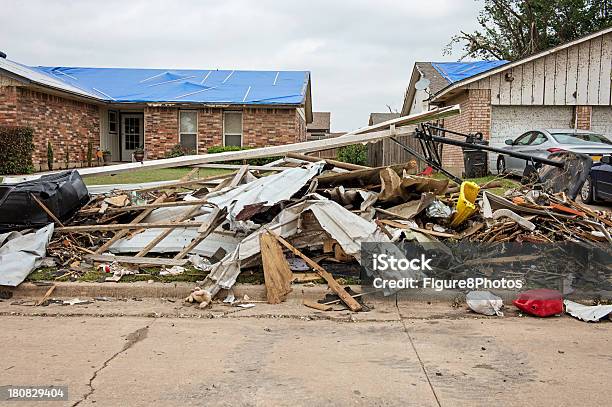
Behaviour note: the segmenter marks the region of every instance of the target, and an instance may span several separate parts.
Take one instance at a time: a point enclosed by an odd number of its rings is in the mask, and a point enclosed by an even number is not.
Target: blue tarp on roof
[[[484,61],[462,62],[432,62],[432,66],[451,84],[468,78],[481,73],[508,63],[510,61],[502,60],[497,61]]]
[[[197,103],[289,105],[298,105],[304,103],[310,74],[306,71],[255,71],[203,70],[182,70],[114,68],[28,67],[34,70],[111,102],[174,102]]]

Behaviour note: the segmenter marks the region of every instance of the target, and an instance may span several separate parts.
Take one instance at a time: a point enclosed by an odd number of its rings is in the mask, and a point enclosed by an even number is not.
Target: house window
[[[117,134],[118,130],[118,116],[117,111],[109,110],[108,113],[109,133],[112,134]]]
[[[242,147],[242,136],[243,132],[242,119],[242,112],[237,112],[229,111],[224,113],[224,146],[235,146]]]
[[[197,119],[197,111],[180,111],[179,114],[180,127],[179,136],[179,142],[185,151],[191,153],[197,153],[197,130],[198,126]]]

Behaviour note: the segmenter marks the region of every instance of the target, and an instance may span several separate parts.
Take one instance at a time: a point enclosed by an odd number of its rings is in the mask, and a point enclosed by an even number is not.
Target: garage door
[[[607,136],[612,141],[612,107],[608,106],[596,106],[593,107],[591,123],[592,131],[601,133]]]
[[[541,128],[570,128],[573,116],[573,106],[492,106],[491,134],[490,145],[498,147],[503,146],[506,139],[514,139],[523,133],[529,130]],[[489,167],[492,172],[496,173],[497,154],[489,154]]]

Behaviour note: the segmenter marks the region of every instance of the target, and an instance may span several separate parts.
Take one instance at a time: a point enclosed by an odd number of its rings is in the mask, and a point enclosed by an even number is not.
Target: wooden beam
[[[402,117],[356,130],[339,137],[244,150],[223,152],[214,154],[193,155],[164,159],[122,164],[91,168],[82,168],[77,170],[82,177],[113,174],[144,169],[170,168],[191,166],[201,164],[221,162],[235,160],[243,160],[284,155],[291,152],[302,153],[317,151],[363,143],[374,142],[393,136],[398,136],[412,134],[414,130],[413,125],[436,120],[460,114],[460,105],[454,105]],[[22,181],[33,177],[6,177],[3,182],[7,183]],[[393,123],[396,127],[395,135],[388,129]]]
[[[354,299],[351,296],[333,277],[333,276],[322,267],[289,243],[286,240],[270,231],[267,232],[295,255],[300,257],[324,279],[325,279],[329,286],[352,311],[356,312],[361,310],[362,306]]]
[[[234,187],[238,186],[246,174],[249,169],[249,165],[243,165],[237,172],[233,179],[231,181],[228,186],[233,188]]]
[[[174,222],[161,222],[159,223],[141,223],[119,224],[97,225],[69,226],[56,228],[55,231],[59,233],[82,232],[105,231],[123,230],[144,229],[154,229],[158,228],[163,229],[168,228],[193,227],[199,227],[203,225],[203,222],[184,222],[180,223]]]
[[[324,161],[329,164],[333,165],[336,167],[349,170],[349,171],[367,169],[371,168],[371,167],[354,164],[348,163],[343,162],[331,159],[326,159],[310,156],[304,154],[294,153],[287,153],[286,157],[297,159],[310,162],[315,162]]]
[[[204,199],[198,199],[200,200],[182,201],[164,202],[147,204],[137,205],[115,208],[108,208],[104,213],[116,213],[127,212],[150,209],[165,208],[172,207],[195,206],[200,206],[210,203]],[[82,210],[78,213],[83,214],[94,214],[99,212],[99,208],[90,209]]]
[[[243,165],[231,164],[198,164],[193,166],[197,168],[216,169],[239,170]],[[273,167],[260,166],[250,165],[249,168],[251,170],[256,170],[264,171],[277,172],[284,171],[292,167],[271,166]]]
[[[177,260],[178,259],[158,258],[136,257],[123,256],[101,255],[87,255],[86,258],[93,261],[100,262],[112,263],[114,262],[132,264],[145,264],[149,265],[170,266],[181,266],[185,265],[188,261],[187,259]]]
[[[122,230],[117,233],[110,239],[96,250],[96,254],[100,254],[104,252],[109,248],[116,242],[128,234],[130,230]],[[139,223],[149,215],[154,209],[147,209],[141,213],[132,220],[132,223]],[[153,203],[160,203],[164,201],[167,197],[166,193],[162,193]]]
[[[39,200],[33,193],[30,193],[30,197],[36,202],[39,207],[45,211],[50,218],[57,224],[62,227],[64,226],[62,222],[48,209],[44,203]]]
[[[380,220],[381,223],[397,228],[402,229],[407,229],[411,230],[432,236],[446,238],[454,238],[459,239],[461,235],[441,232],[415,227],[397,222],[390,220]]]
[[[165,230],[161,233],[136,254],[135,257],[143,257],[148,253],[158,244],[163,240],[177,228],[170,228]],[[196,207],[185,210],[177,220],[179,222],[183,222],[195,215],[200,211],[200,207]]]
[[[180,259],[185,256],[207,237],[211,233],[219,226],[224,222],[227,212],[226,208],[222,209],[217,207],[212,212],[207,223],[201,225],[197,236],[180,252],[173,259]]]

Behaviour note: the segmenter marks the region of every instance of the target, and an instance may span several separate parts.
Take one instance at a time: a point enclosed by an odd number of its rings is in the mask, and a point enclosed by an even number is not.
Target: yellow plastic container
[[[477,197],[480,189],[479,185],[473,182],[465,181],[461,184],[459,197],[456,208],[456,212],[451,222],[451,227],[456,227],[462,224],[477,211],[475,203]]]

